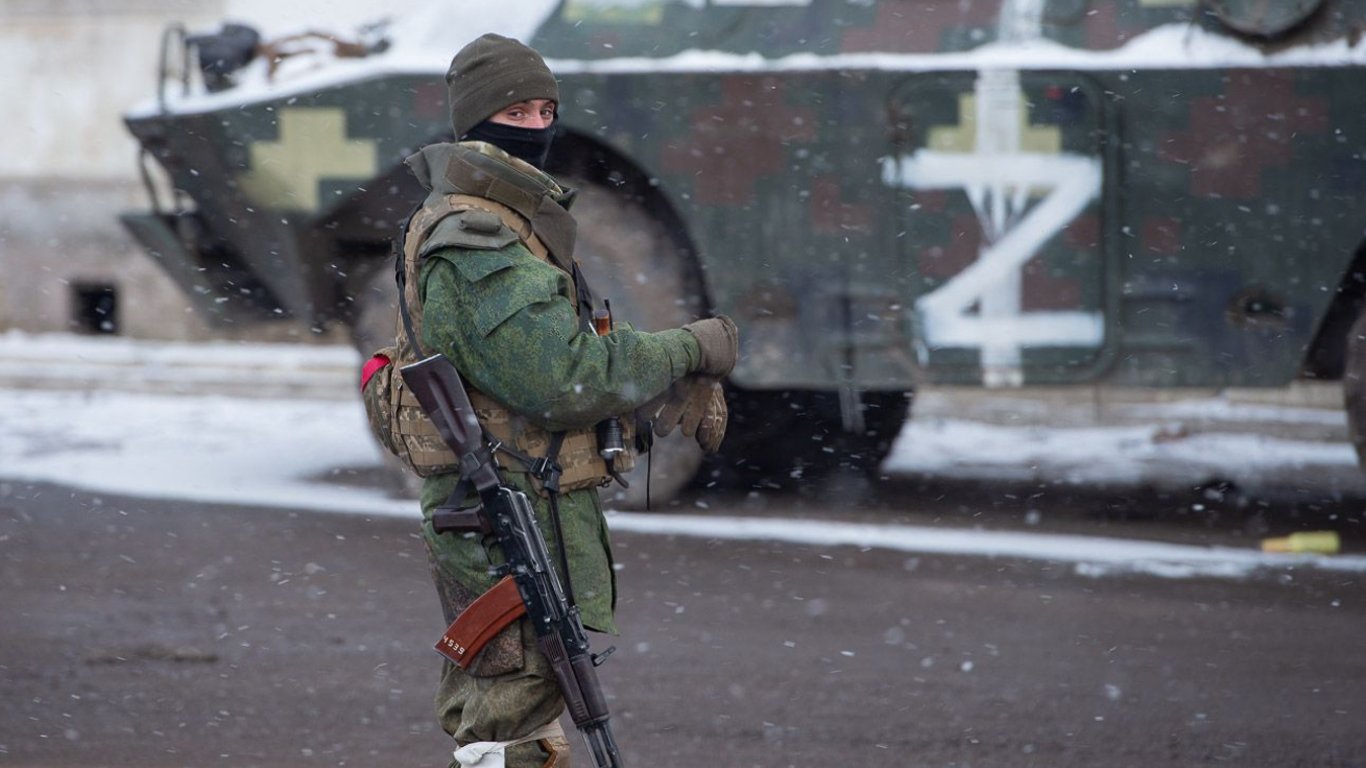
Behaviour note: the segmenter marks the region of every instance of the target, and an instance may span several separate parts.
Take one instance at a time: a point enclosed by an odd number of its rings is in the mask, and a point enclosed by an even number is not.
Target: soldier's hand
[[[671,433],[675,427],[680,427],[684,435],[695,438],[704,451],[715,452],[723,440],[728,421],[728,410],[719,380],[714,377],[694,374],[675,382],[670,389],[669,396],[655,419],[654,433],[661,438]]]
[[[701,352],[701,361],[695,372],[712,376],[719,379],[728,375],[735,366],[738,356],[738,328],[730,318],[723,314],[713,318],[708,318],[685,325],[683,328],[693,334],[698,342]]]
[[[664,437],[672,433],[676,427],[683,426],[684,435],[693,436],[705,410],[712,384],[716,383],[716,379],[696,374],[691,374],[672,383],[654,418],[654,434],[659,437]]]
[[[707,453],[713,453],[717,452],[724,438],[728,422],[728,409],[722,386],[717,381],[710,389],[710,398],[704,409],[702,417],[698,424],[695,437],[700,447]]]

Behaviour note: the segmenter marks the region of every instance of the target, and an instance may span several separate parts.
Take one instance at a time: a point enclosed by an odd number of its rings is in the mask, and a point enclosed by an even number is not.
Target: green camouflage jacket
[[[625,415],[665,391],[672,382],[694,370],[701,354],[693,336],[680,328],[654,333],[635,331],[624,324],[604,338],[581,332],[572,282],[563,271],[539,259],[518,241],[495,250],[448,247],[428,254],[419,275],[423,317],[422,341],[430,352],[444,352],[470,384],[532,422],[551,430],[589,427],[607,417]],[[560,508],[574,591],[587,627],[615,633],[612,613],[616,595],[610,548],[596,488],[562,494]],[[439,574],[458,583],[439,587],[466,594],[449,596],[457,606],[492,586],[488,557],[477,539],[432,535],[426,524]],[[445,502],[459,479],[452,473],[428,477],[421,497],[426,520],[435,506]],[[552,553],[557,552],[547,501],[531,490],[524,474],[505,471],[505,479],[526,491],[534,503]],[[462,189],[442,189],[450,181],[432,173],[433,193],[467,192]],[[536,180],[560,191],[549,176]],[[529,165],[517,164],[521,172],[535,171]],[[485,145],[480,148],[484,153],[499,151]]]

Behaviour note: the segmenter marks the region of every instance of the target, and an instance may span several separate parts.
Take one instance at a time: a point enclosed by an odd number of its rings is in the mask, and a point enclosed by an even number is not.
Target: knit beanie
[[[509,105],[532,99],[547,99],[559,102],[559,94],[556,81],[541,56],[533,49],[513,39],[490,33],[482,36],[462,48],[455,56],[446,75],[454,136],[458,141],[472,128]]]

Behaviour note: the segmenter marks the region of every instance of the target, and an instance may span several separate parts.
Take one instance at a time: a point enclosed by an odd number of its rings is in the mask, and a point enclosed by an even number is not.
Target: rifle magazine
[[[501,631],[526,613],[525,604],[514,580],[510,577],[504,577],[492,588],[476,599],[455,619],[435,645],[435,650],[462,669],[467,669],[483,648]]]

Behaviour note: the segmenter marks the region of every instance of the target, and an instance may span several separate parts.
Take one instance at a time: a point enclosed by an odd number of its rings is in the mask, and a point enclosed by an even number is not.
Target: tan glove
[[[683,329],[691,332],[698,342],[701,352],[701,360],[696,372],[709,375],[719,379],[728,375],[735,366],[738,356],[738,328],[730,318],[723,314],[684,325]]]
[[[677,425],[685,436],[695,438],[704,451],[715,453],[723,440],[728,421],[728,410],[721,385],[716,378],[694,374],[679,380],[672,385],[668,397],[655,419],[654,433],[661,438],[670,434]]]

